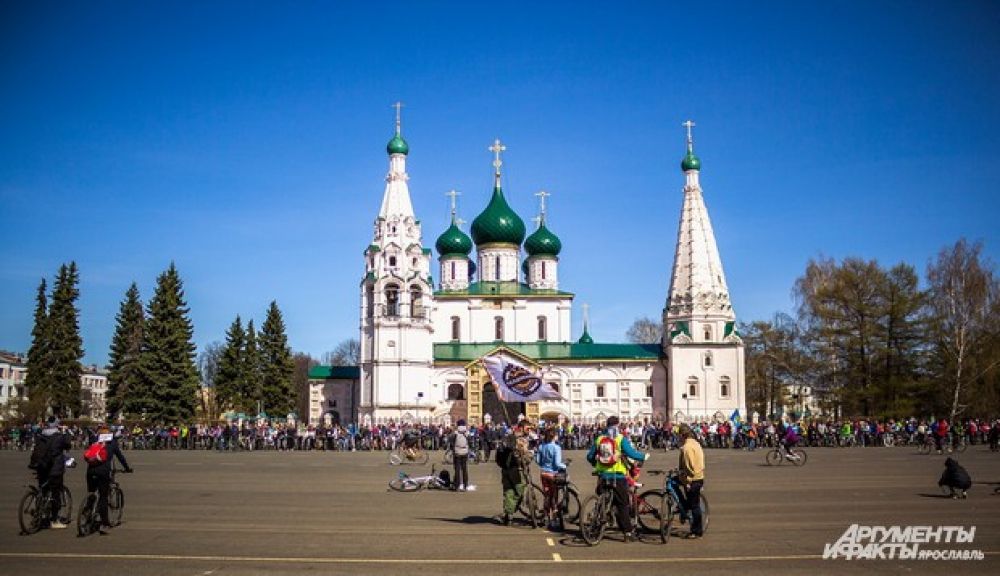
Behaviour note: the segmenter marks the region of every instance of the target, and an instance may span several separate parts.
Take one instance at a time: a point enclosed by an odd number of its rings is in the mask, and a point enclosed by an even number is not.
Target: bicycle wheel
[[[654,533],[661,529],[661,518],[664,493],[662,490],[653,489],[646,491],[639,495],[635,504],[635,513],[639,527],[646,532]]]
[[[603,537],[606,525],[606,520],[607,512],[604,505],[605,498],[594,495],[592,495],[583,501],[581,508],[580,519],[580,534],[583,539],[588,545],[593,546],[599,544]]]
[[[775,449],[770,451],[766,454],[766,463],[771,466],[779,465],[782,463],[783,457],[779,450]]]
[[[403,459],[402,455],[398,449],[391,451],[389,458],[389,463],[392,465],[400,465]]]
[[[125,505],[125,499],[124,494],[119,485],[115,484],[110,487],[108,498],[109,510],[109,520],[112,526],[118,526],[122,523]]]
[[[568,485],[563,487],[557,515],[558,526],[561,531],[565,531],[567,524],[578,524],[580,516],[581,504],[578,491],[574,486]]]
[[[95,525],[97,521],[96,514],[96,508],[97,496],[91,492],[84,501],[78,513],[77,520],[78,536],[86,536],[94,532]]]
[[[39,531],[41,524],[41,516],[39,508],[40,495],[37,491],[31,490],[24,495],[21,500],[19,506],[19,523],[23,534],[33,534]]]
[[[659,531],[662,544],[666,544],[671,536],[672,524],[675,513],[676,505],[671,496],[664,494],[661,500],[660,519]]]
[[[798,457],[792,459],[793,464],[800,467],[806,464],[807,460],[807,454],[804,450],[800,449],[795,449],[794,454]]]
[[[426,465],[429,461],[429,454],[427,450],[422,450],[415,456],[414,462],[422,465]]]
[[[706,533],[708,529],[710,516],[709,511],[709,505],[706,496],[702,492],[699,499],[701,507],[702,517],[702,534]]]
[[[68,487],[64,485],[61,491],[61,501],[58,516],[59,521],[65,524],[69,524],[71,522],[73,513],[72,508],[73,501],[72,499],[72,495]]]
[[[544,501],[542,492],[539,486],[531,482],[525,484],[524,492],[518,505],[518,511],[529,520],[532,528],[536,528],[540,525],[544,523],[545,515],[544,510],[542,505]]]
[[[408,477],[403,478],[396,478],[389,482],[389,487],[394,490],[401,492],[414,492],[420,490],[421,484]]]

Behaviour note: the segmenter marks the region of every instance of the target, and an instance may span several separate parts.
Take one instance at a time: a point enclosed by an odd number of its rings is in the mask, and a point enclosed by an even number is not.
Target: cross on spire
[[[499,139],[495,139],[494,144],[487,149],[494,153],[495,158],[493,164],[495,170],[495,174],[498,175],[500,174],[500,168],[502,164],[501,153],[506,150],[506,146],[502,144]]]
[[[584,325],[585,329],[586,329],[589,323],[589,311],[590,305],[586,303],[582,304]]]
[[[454,223],[455,218],[457,211],[457,204],[456,199],[461,193],[453,189],[448,192],[445,195],[450,197],[451,213],[452,219]]]
[[[681,124],[687,129],[687,148],[689,153],[693,151],[693,142],[692,129],[696,124],[690,119]]]
[[[401,134],[401,108],[403,107],[403,103],[401,101],[397,101],[397,102],[390,106],[396,109],[395,130],[397,136]]]
[[[546,214],[546,198],[552,194],[542,190],[534,194],[540,198],[540,219],[543,224]]]

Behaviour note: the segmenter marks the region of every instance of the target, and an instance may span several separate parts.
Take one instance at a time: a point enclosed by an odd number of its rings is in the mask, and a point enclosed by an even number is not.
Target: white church
[[[453,192],[451,225],[436,240],[437,266],[412,205],[406,168],[409,146],[402,136],[398,105],[395,134],[388,144],[389,170],[371,241],[364,253],[364,274],[360,283],[360,351],[358,367],[317,366],[310,373],[310,423],[333,418],[345,423],[422,422],[452,423],[461,418],[472,424],[518,418],[596,422],[616,414],[624,420],[683,421],[729,418],[734,411],[746,415],[744,348],[738,332],[723,269],[699,181],[701,164],[693,149],[690,120],[687,124],[687,151],[680,164],[684,176],[683,199],[670,284],[662,316],[664,331],[660,344],[596,343],[589,334],[585,314],[582,336],[571,334],[574,294],[559,286],[561,240],[547,227],[544,191],[533,231],[528,235],[524,221],[509,206],[501,184],[504,146],[498,139],[492,144],[494,187],[467,235],[460,227]],[[561,393],[561,399],[513,404],[500,402],[481,360],[499,354],[528,368]]]

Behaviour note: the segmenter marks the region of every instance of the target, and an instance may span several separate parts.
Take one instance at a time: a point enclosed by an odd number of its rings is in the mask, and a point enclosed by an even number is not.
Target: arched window
[[[699,381],[697,377],[692,376],[688,380],[688,398],[694,398],[698,397],[698,387]]]
[[[504,318],[497,316],[499,317],[495,317],[495,340],[500,341],[504,340]]]
[[[547,318],[544,316],[540,316],[537,318],[538,326],[538,340],[543,341],[547,341]]]
[[[385,315],[391,317],[397,317],[399,314],[399,287],[393,284],[388,284],[385,289]]]
[[[706,352],[704,358],[704,366],[707,367],[711,367],[713,364],[713,360],[712,353],[710,352]]]
[[[495,256],[495,278],[497,281],[501,280],[501,260],[500,256]]]
[[[448,386],[448,400],[464,400],[464,388],[462,384],[454,383]]]
[[[424,311],[422,303],[422,292],[420,288],[416,286],[412,286],[410,290],[410,316],[413,318],[422,318],[424,314]]]
[[[720,398],[728,398],[730,394],[730,379],[728,376],[724,376],[719,379],[720,385]]]
[[[603,384],[597,384],[596,387],[596,394],[595,394],[597,398],[604,398],[605,396],[605,388]]]
[[[704,340],[708,342],[712,341],[712,329],[711,325],[707,324],[703,325]]]
[[[374,289],[371,285],[366,288],[366,316],[371,319],[374,315],[374,305],[375,307],[374,298]]]
[[[460,318],[454,315],[451,319],[451,339],[454,341],[460,341]]]
[[[397,264],[397,260],[395,256],[390,256],[388,259],[388,264],[390,268],[396,268]]]
[[[555,382],[549,382],[548,384],[554,391],[559,392],[560,388],[559,387],[559,383]]]

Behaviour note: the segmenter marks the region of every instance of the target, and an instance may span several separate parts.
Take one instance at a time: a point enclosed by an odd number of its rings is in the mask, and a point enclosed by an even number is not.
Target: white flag
[[[492,380],[499,398],[506,402],[527,402],[548,399],[561,399],[561,395],[550,385],[543,382],[540,375],[532,372],[515,361],[499,356],[483,358],[483,363]]]

